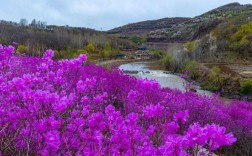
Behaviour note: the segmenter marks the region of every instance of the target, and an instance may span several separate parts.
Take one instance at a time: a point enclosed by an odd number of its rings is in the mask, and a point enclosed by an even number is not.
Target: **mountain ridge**
[[[210,32],[220,24],[230,19],[243,15],[248,15],[252,17],[252,4],[245,4],[243,5],[239,3],[235,2],[234,3],[230,3],[216,8],[206,12],[198,16],[192,17],[194,18],[183,17],[165,18],[154,20],[143,21],[126,25],[112,29],[106,32],[107,34],[121,36],[119,37],[135,36],[145,38],[147,42],[163,42],[167,43],[176,42],[185,42],[189,41],[194,40]]]
[[[182,17],[175,17],[171,18],[165,17],[167,18],[163,18],[155,20],[150,20],[133,23],[128,24],[112,29],[106,32],[109,34],[126,33],[127,36],[127,31],[136,31],[145,32],[149,30],[153,30],[153,28],[155,29],[168,28],[177,23],[182,23],[191,19],[192,18]],[[130,32],[129,34],[131,34]]]

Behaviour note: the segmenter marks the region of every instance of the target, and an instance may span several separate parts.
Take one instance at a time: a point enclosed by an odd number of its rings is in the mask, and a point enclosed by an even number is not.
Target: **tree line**
[[[109,46],[113,50],[120,48],[128,47],[133,46],[133,43],[129,41],[105,34],[105,33],[86,28],[69,27],[61,26],[47,26],[46,29],[41,29],[29,26],[17,26],[4,23],[0,23],[0,43],[7,45],[14,41],[18,43],[19,45],[18,49],[23,53],[30,56],[41,56],[46,49],[52,49],[58,52],[60,57],[65,57],[63,58],[71,57],[83,48],[84,50],[87,45],[92,44],[98,52],[102,55],[103,49]],[[109,54],[104,55],[109,57]]]

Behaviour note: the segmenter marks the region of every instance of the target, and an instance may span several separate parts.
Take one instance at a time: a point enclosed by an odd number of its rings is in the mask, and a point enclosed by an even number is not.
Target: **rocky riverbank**
[[[221,97],[230,99],[245,100],[252,101],[252,94],[248,94],[246,95],[241,93],[241,82],[246,78],[252,78],[252,76],[247,73],[252,73],[252,64],[230,64],[218,63],[220,64],[214,63],[199,63],[199,65],[197,69],[197,76],[194,80],[190,79],[186,79],[188,82],[195,81],[196,85],[200,86],[206,90],[220,94]],[[221,72],[221,77],[223,80],[222,89],[217,91],[214,91],[206,87],[206,83],[209,79],[209,74],[214,66],[220,68]],[[151,62],[148,64],[148,68],[151,69],[160,69],[164,70],[158,63],[158,61],[154,61],[156,62]]]
[[[209,80],[209,76],[212,68],[214,67],[218,67],[221,71],[220,78],[222,82],[221,87],[222,88],[216,92],[219,92],[220,96],[231,99],[244,100],[252,101],[252,94],[243,94],[241,91],[241,83],[244,79],[249,78],[251,78],[248,74],[244,75],[243,73],[252,70],[252,68],[248,68],[252,65],[234,64],[215,64],[213,63],[209,64],[205,63],[203,64],[201,63],[198,69],[197,74],[197,78],[195,79],[200,85],[202,87],[207,90],[206,83],[211,80]]]
[[[93,63],[99,66],[106,67],[104,68],[110,69],[112,67],[117,67],[123,64],[129,63],[132,62],[152,62],[149,60],[133,59],[116,59],[112,60],[99,60],[93,61]]]
[[[238,73],[242,73],[245,72],[245,69],[249,70],[250,69],[248,65],[244,65],[238,64],[237,65],[231,64],[211,64],[201,63],[198,68],[197,75],[198,75],[196,79],[194,79],[198,85],[207,90],[215,92],[218,92],[222,97],[230,99],[245,100],[252,101],[252,95],[245,95],[241,93],[240,85],[241,81],[245,78],[244,75]],[[210,89],[205,87],[206,83],[209,79],[209,73],[211,72],[211,68],[213,67],[215,66],[219,67],[222,71],[221,78],[222,76],[223,82],[222,89],[217,91],[214,91]],[[95,64],[106,68],[109,69],[114,66],[118,66],[132,62],[143,62],[144,60],[121,59],[120,59],[115,59],[117,60],[106,60],[96,61]],[[158,61],[149,61],[148,65],[147,65],[149,69],[154,70],[164,70],[160,65]],[[189,80],[187,81],[191,81],[193,80]]]
[[[105,68],[109,69],[114,66],[120,66],[121,64],[130,63],[128,62],[133,62],[133,60],[127,59],[117,59],[113,60],[97,60],[93,62],[95,64],[99,66],[105,67]]]

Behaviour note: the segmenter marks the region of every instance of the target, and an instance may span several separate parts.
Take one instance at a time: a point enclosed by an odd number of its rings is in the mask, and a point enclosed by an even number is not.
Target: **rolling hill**
[[[209,33],[220,24],[227,22],[231,20],[238,20],[243,21],[249,17],[252,17],[252,5],[248,4],[244,5],[237,3],[230,3],[207,12],[201,15],[191,18],[181,17],[169,18],[157,19],[159,20],[144,21],[136,23],[129,24],[107,31],[108,35],[109,34],[117,35],[122,37],[129,36],[136,36],[145,38],[147,42],[163,42],[167,43],[176,42],[184,42],[194,40],[199,38]]]

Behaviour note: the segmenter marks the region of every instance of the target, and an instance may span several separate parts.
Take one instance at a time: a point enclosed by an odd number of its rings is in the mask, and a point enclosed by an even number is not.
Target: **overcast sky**
[[[19,22],[21,18],[26,18],[29,23],[34,19],[42,21],[46,21],[48,25],[65,25],[91,28],[99,30],[107,30],[130,23],[167,17],[193,17],[201,14],[217,7],[233,2],[238,2],[242,4],[251,4],[252,0],[239,0],[235,1],[231,0],[0,0],[0,19]]]

